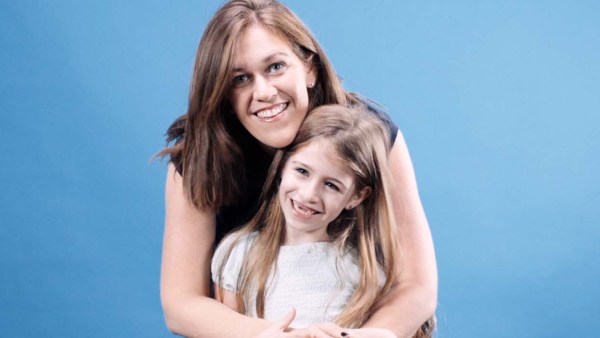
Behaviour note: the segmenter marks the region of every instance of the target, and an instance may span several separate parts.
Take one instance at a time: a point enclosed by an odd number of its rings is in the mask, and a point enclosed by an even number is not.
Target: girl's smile
[[[319,241],[328,241],[327,226],[346,208],[351,208],[362,202],[363,194],[356,191],[354,173],[340,160],[326,139],[317,139],[298,149],[298,150],[289,157],[282,171],[279,189],[279,198],[285,218],[286,226],[285,244],[296,244]]]

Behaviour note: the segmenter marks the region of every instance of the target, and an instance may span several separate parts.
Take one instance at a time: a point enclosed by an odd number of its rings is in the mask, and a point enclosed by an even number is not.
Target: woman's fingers
[[[295,308],[292,308],[285,316],[265,329],[257,336],[254,338],[339,338],[346,337],[341,334],[348,331],[334,324],[326,323],[313,324],[303,328],[291,328],[289,327],[295,318],[296,314]]]
[[[291,329],[289,338],[331,338],[333,337],[338,338],[342,338],[341,333],[344,330],[338,326],[334,324],[326,323],[318,323],[320,324],[315,324],[299,329]]]
[[[292,322],[296,315],[296,311],[294,307],[284,317],[267,328],[261,332],[254,338],[269,338],[288,337],[287,333],[289,326]]]
[[[291,309],[282,319],[277,322],[279,324],[282,331],[288,329],[289,326],[293,321],[296,315],[296,310],[295,308],[291,308]]]
[[[395,334],[391,331],[386,329],[372,328],[360,328],[358,329],[345,330],[346,334],[345,338],[397,338]]]
[[[331,337],[344,337],[346,336],[341,334],[347,332],[347,330],[337,325],[330,323],[320,323],[312,325],[316,327],[324,333]]]

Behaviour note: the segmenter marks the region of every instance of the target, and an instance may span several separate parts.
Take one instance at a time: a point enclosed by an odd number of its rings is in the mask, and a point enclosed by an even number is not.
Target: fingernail
[[[347,337],[348,335],[348,333],[344,332],[342,332],[341,335],[343,337]]]

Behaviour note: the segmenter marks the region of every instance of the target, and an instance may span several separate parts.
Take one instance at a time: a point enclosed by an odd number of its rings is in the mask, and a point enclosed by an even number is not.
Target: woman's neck
[[[266,145],[261,142],[258,142],[259,145],[263,152],[271,158],[274,157],[275,154],[277,150],[277,148],[274,148]]]

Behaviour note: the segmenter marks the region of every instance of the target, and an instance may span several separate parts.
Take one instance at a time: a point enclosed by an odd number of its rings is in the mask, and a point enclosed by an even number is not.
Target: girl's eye
[[[308,175],[308,171],[306,169],[302,168],[297,168],[294,170],[304,176]]]
[[[326,182],[325,184],[327,187],[336,191],[340,191],[339,187],[335,184],[330,182]]]
[[[232,85],[235,87],[239,87],[248,82],[249,78],[249,76],[245,74],[240,75],[236,76],[235,76],[232,81]]]
[[[282,62],[277,62],[272,64],[271,64],[268,69],[270,73],[278,72],[284,69],[285,68],[285,64]]]

